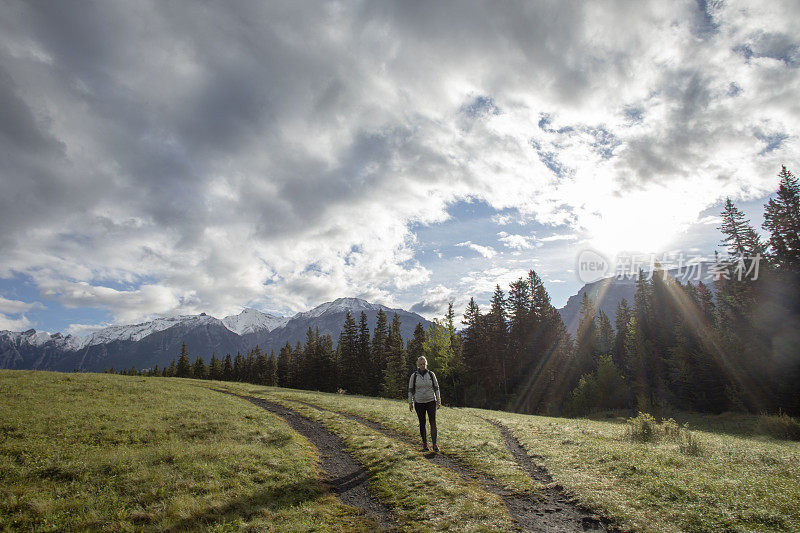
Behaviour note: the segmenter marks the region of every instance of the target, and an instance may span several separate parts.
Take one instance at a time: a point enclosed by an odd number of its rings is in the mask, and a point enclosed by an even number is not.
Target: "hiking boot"
[[[429,451],[429,448],[427,443],[423,443],[423,451]]]
[[[433,444],[433,451],[438,453],[440,451],[438,446],[437,444]]]

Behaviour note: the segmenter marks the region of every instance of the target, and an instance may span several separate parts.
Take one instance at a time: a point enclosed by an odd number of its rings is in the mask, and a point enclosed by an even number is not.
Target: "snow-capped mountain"
[[[245,308],[239,315],[230,315],[222,319],[222,323],[231,331],[241,335],[256,333],[262,331],[270,332],[285,325],[289,321],[289,317],[278,317],[250,308]]]
[[[385,313],[402,310],[396,310],[377,304],[373,304],[358,298],[339,298],[331,302],[327,302],[320,305],[309,311],[296,314],[292,319],[301,318],[306,319],[319,317],[323,315],[327,315],[350,312],[354,316],[359,316],[361,311],[376,311],[383,309]]]
[[[171,317],[158,318],[152,321],[133,325],[108,326],[84,338],[84,344],[80,347],[102,344],[107,344],[116,341],[138,341],[154,333],[168,329],[178,325],[193,326],[220,323],[218,319],[203,313],[199,315],[183,315]]]
[[[84,337],[49,333],[30,330],[23,332],[0,331],[0,368],[10,368],[70,371],[74,369],[94,371],[101,371],[106,368],[147,368],[166,365],[180,353],[184,341],[192,358],[199,356],[209,359],[213,353],[221,357],[229,353],[246,352],[257,345],[265,352],[277,351],[288,342],[293,345],[304,340],[309,327],[319,331],[321,335],[332,335],[335,344],[348,311],[358,321],[363,311],[370,329],[374,329],[378,313],[382,309],[390,322],[394,313],[400,317],[402,338],[410,338],[418,322],[428,327],[429,322],[419,315],[399,309],[393,309],[355,298],[341,298],[331,302],[327,302],[307,312],[298,313],[292,317],[277,317],[248,307],[239,314],[228,316],[221,320],[205,314],[165,317],[138,324],[109,326]]]
[[[43,331],[37,332],[34,328],[23,332],[0,331],[0,337],[4,336],[8,339],[13,341],[19,344],[34,347],[41,347],[48,343],[52,343],[55,346],[70,350],[77,350],[86,344],[87,337],[83,337],[70,335],[64,336],[60,333],[51,334]]]

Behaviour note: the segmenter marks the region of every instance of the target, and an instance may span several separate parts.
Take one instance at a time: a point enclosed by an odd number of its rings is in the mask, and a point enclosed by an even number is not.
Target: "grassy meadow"
[[[103,374],[68,374],[45,372],[0,370],[0,530],[31,530],[42,531],[91,530],[123,531],[204,529],[210,531],[236,531],[244,529],[295,531],[351,529],[369,531],[373,525],[327,492],[320,480],[315,448],[279,418],[251,403],[201,387],[194,380],[132,377]]]
[[[474,409],[445,408],[439,411],[439,438],[443,451],[476,470],[504,482],[509,489],[525,490],[532,483],[516,466],[505,448],[499,431],[484,419],[496,420],[508,426],[537,463],[547,468],[554,480],[588,507],[613,520],[623,529],[649,532],[684,531],[800,531],[800,442],[774,439],[757,433],[757,417],[731,414],[712,416],[688,415],[691,446],[677,438],[657,438],[649,443],[630,438],[628,425],[624,419],[600,420],[553,418]],[[270,399],[299,400],[342,412],[353,413],[378,422],[409,436],[418,436],[416,415],[408,412],[407,403],[402,401],[287,390],[241,384],[226,384],[230,389]]]
[[[365,417],[412,438],[418,438],[416,419],[406,402],[198,380],[0,370],[0,530],[69,530],[148,531],[197,529],[211,531],[266,530],[320,531],[371,530],[375,524],[325,491],[315,448],[278,417],[242,399],[210,390],[216,387],[281,403],[320,423],[343,439],[350,453],[368,469],[372,492],[390,508],[401,530],[510,530],[513,524],[498,496],[447,469],[421,459],[418,449],[335,413],[311,408],[301,402]],[[631,426],[622,419],[598,420],[551,418],[480,410],[443,407],[439,412],[439,439],[443,451],[466,468],[491,478],[511,492],[536,491],[537,485],[514,463],[497,428],[484,419],[498,420],[512,431],[536,462],[546,467],[556,482],[585,505],[613,520],[624,531],[800,531],[800,442],[775,439],[759,434],[755,416],[690,417],[690,433],[661,425],[649,443],[631,436]]]

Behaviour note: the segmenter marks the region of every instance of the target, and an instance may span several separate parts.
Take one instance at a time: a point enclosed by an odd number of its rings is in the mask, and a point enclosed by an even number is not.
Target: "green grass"
[[[343,438],[348,450],[370,471],[372,489],[393,511],[401,528],[406,531],[451,530],[487,531],[508,530],[513,526],[503,503],[498,496],[484,491],[473,482],[464,481],[458,474],[423,459],[417,447],[393,439],[335,413],[323,412],[289,400],[281,399],[279,395],[261,391],[255,392],[256,396],[276,401],[322,423],[331,431]]]
[[[335,414],[306,407],[301,401],[369,418],[405,435],[418,438],[416,418],[403,401],[335,395],[229,383],[173,379],[0,370],[0,530],[98,530],[121,531],[198,529],[211,531],[266,530],[369,530],[374,524],[324,490],[315,448],[277,417],[247,401],[208,389],[221,388],[278,401],[320,422],[343,439],[350,452],[371,472],[371,488],[393,513],[402,530],[509,530],[512,522],[498,497],[428,461],[414,447]],[[759,417],[729,414],[709,417],[672,414],[679,424],[655,424],[655,438],[637,438],[642,428],[619,420],[565,419],[446,407],[438,412],[442,450],[464,465],[493,478],[511,491],[526,491],[536,487],[511,459],[496,428],[482,419],[490,418],[504,423],[566,491],[628,531],[800,531],[800,442],[781,440],[759,433]],[[676,429],[688,419],[691,431]]]
[[[197,386],[192,380],[0,370],[0,530],[102,530],[119,531],[204,529],[212,532],[248,529],[308,531],[370,530],[373,524],[336,500],[322,485],[315,449],[280,419],[247,402]]]
[[[437,413],[438,438],[445,451],[465,466],[496,480],[511,492],[526,492],[539,487],[516,464],[505,446],[499,430],[491,424],[464,409],[443,408]],[[420,439],[416,412],[409,412],[407,402],[377,398],[360,397],[254,386],[243,384],[226,384],[240,391],[259,394],[268,394],[282,398],[303,401],[329,409],[358,415],[383,424],[387,427],[416,440]]]
[[[681,425],[674,422],[657,424],[657,436],[648,443],[631,437],[631,426],[622,418],[606,421],[541,417],[475,409],[442,408],[438,413],[440,440],[443,449],[474,469],[501,480],[510,488],[522,490],[530,484],[512,462],[503,446],[499,431],[482,419],[495,419],[510,428],[530,454],[553,475],[554,481],[588,507],[612,519],[623,529],[635,531],[800,531],[800,443],[777,439],[758,433],[758,416],[730,414],[707,416],[693,414],[673,414]],[[417,436],[416,416],[408,411],[407,402],[251,386],[237,384],[241,389],[267,396],[303,401],[371,419],[410,436]],[[691,420],[688,432],[683,425],[687,420]]]
[[[475,414],[488,415],[510,427],[519,438],[529,454],[543,457],[543,463],[557,482],[579,497],[581,501],[629,529],[640,531],[800,531],[800,445],[763,437],[745,437],[700,430],[690,430],[700,449],[697,455],[682,451],[680,439],[658,438],[651,442],[638,442],[630,437],[628,425],[622,423],[540,417],[474,410]]]

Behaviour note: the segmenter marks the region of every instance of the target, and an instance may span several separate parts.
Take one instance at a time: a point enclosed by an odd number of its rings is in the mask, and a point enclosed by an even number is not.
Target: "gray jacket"
[[[418,370],[410,376],[408,390],[409,404],[418,403],[426,403],[434,400],[440,403],[441,400],[438,381],[433,371],[427,370],[423,376]]]

